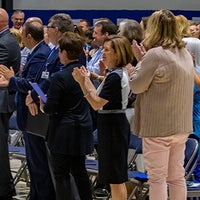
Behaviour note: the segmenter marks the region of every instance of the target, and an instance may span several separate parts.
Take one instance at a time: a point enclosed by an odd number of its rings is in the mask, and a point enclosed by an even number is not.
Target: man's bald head
[[[5,30],[3,29],[8,28],[9,18],[7,11],[1,8],[0,9],[0,31]]]
[[[25,21],[28,22],[37,22],[41,24],[43,24],[42,20],[38,17],[30,17]]]

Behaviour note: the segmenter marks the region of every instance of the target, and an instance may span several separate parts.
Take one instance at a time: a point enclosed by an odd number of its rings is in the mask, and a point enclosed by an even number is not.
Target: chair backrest
[[[142,138],[140,138],[137,136],[131,133],[130,134],[129,148],[128,159],[128,168],[134,170],[137,168],[136,165],[136,159],[139,154],[142,154]]]
[[[137,136],[131,133],[130,136],[129,148],[132,149],[134,149],[136,154],[142,154],[142,138],[140,138]]]
[[[185,154],[184,166],[186,173],[185,178],[186,176],[186,180],[188,180],[188,179],[191,175],[192,174],[194,169],[195,169],[198,158],[198,144],[197,140],[192,138],[188,138],[187,143],[186,141]]]
[[[9,120],[9,129],[15,130],[19,130],[17,123],[16,116],[16,112],[13,112],[13,113]]]
[[[22,145],[23,144],[22,137],[22,131],[20,131],[17,125],[16,112],[16,111],[14,112],[13,113],[9,120],[9,143],[13,145],[14,146]]]

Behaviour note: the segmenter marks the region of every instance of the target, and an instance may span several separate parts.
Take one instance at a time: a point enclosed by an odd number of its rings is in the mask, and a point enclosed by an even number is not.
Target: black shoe
[[[16,196],[16,192],[13,178],[11,176],[10,183],[10,187],[9,194],[13,196]]]
[[[12,196],[10,195],[6,195],[4,196],[0,196],[0,200],[13,200]]]
[[[96,199],[100,199],[110,197],[110,193],[107,189],[103,188],[96,188],[93,192],[94,196]]]
[[[12,196],[16,196],[16,194],[17,196],[16,191],[14,186],[11,186],[11,190],[10,193]]]

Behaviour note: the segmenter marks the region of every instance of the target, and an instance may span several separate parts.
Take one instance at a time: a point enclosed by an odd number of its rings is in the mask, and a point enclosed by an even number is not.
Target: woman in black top
[[[102,53],[103,55],[103,61],[109,72],[107,73],[105,78],[97,90],[95,88],[88,77],[89,74],[85,68],[75,68],[73,72],[73,76],[80,85],[85,97],[94,110],[98,110],[97,122],[98,136],[99,180],[102,183],[107,183],[111,185],[112,200],[127,200],[127,193],[125,183],[127,180],[127,162],[128,144],[130,129],[128,121],[125,114],[125,110],[128,102],[128,95],[130,91],[128,75],[125,66],[132,61],[133,55],[132,57],[131,44],[124,36],[111,36],[104,41]]]
[[[83,48],[83,41],[76,33],[66,32],[59,41],[59,55],[61,63],[64,65],[62,71],[55,73],[52,79],[50,87],[47,94],[47,102],[41,106],[45,113],[50,114],[49,132],[47,140],[51,155],[54,175],[55,176],[57,200],[63,200],[70,199],[70,173],[72,174],[75,180],[81,200],[92,200],[91,189],[85,165],[85,155],[92,153],[93,148],[92,145],[92,126],[90,112],[88,103],[84,98],[79,84],[73,79],[72,74],[73,69],[80,66],[78,58]]]

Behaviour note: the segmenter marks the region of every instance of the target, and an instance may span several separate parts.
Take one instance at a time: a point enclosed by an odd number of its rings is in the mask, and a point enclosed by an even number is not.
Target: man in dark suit
[[[49,40],[50,45],[52,49],[46,61],[43,66],[39,70],[35,79],[35,82],[39,83],[40,86],[42,90],[46,93],[49,87],[51,74],[60,70],[62,65],[59,58],[58,53],[58,41],[61,37],[64,32],[68,31],[72,31],[74,30],[74,26],[71,17],[67,14],[61,13],[57,13],[59,14],[56,14],[50,18],[47,27],[47,32]],[[33,90],[32,90],[30,95],[26,98],[28,98],[27,103],[28,101],[27,106],[35,106],[37,110],[37,105],[34,103],[39,103],[39,101],[37,93]]]
[[[52,50],[46,61],[41,69],[37,74],[35,81],[39,83],[41,88],[42,89],[44,93],[46,93],[49,87],[50,82],[51,78],[50,78],[52,74],[60,70],[62,70],[62,65],[59,58],[58,53],[58,40],[62,37],[63,33],[64,33],[68,31],[74,32],[74,27],[73,22],[71,18],[68,14],[60,13],[53,15],[49,20],[47,27],[47,31],[48,37],[52,47]],[[38,108],[36,104],[39,102],[38,95],[33,89],[29,95],[28,94],[26,101],[27,104],[25,104],[29,107],[30,113],[31,111],[34,116],[36,114],[35,111],[38,112],[37,109]],[[80,63],[85,66],[86,64],[86,58],[84,52],[79,56]],[[47,76],[44,76],[45,72],[49,72]]]
[[[9,123],[9,119],[12,113],[15,109],[14,96],[15,95],[13,92],[9,92],[7,87],[1,87],[0,90],[0,200],[4,199],[8,200],[12,199],[12,195],[11,176],[9,160],[8,151],[8,141]],[[8,14],[4,9],[0,8],[0,63],[8,67],[12,66],[15,73],[17,73],[19,69],[20,65],[20,48],[15,37],[10,33],[8,26],[9,19]]]
[[[27,123],[27,119],[28,109],[25,104],[25,99],[28,93],[28,91],[32,89],[31,84],[30,86],[29,81],[34,82],[36,78],[37,74],[41,69],[45,62],[51,50],[47,44],[43,40],[43,25],[38,22],[35,21],[31,22],[26,22],[23,27],[22,32],[22,39],[25,46],[30,50],[30,54],[27,58],[27,61],[24,67],[24,71],[22,73],[22,77],[20,78],[9,75],[10,72],[3,70],[5,78],[9,81],[9,89],[14,90],[18,92],[17,99],[17,120],[19,128],[24,131],[24,135],[26,151],[26,155],[28,167],[30,174],[31,183],[30,188],[30,200],[55,200],[55,193],[49,169],[46,151],[45,143],[43,142],[43,138],[33,135],[27,132],[25,132]]]
[[[60,70],[62,70],[62,65],[59,58],[58,53],[58,42],[62,35],[67,31],[73,32],[74,28],[74,26],[71,17],[67,14],[62,13],[58,13],[58,14],[53,15],[49,20],[47,27],[47,31],[49,39],[50,43],[51,41],[52,50],[43,66],[39,70],[35,79],[35,82],[39,83],[40,86],[42,90],[46,93],[49,87],[51,79],[51,75]],[[33,90],[29,93],[29,94],[26,99],[26,104],[29,108],[30,112],[35,116],[38,112],[38,105],[39,101],[37,93]],[[86,58],[84,53],[79,57],[83,58],[79,60],[82,60],[81,65],[85,65]],[[41,149],[38,148],[34,150],[33,149],[31,150],[38,154],[41,154]],[[40,142],[45,144],[45,142],[42,136]],[[33,135],[30,137],[35,138],[39,136]]]

